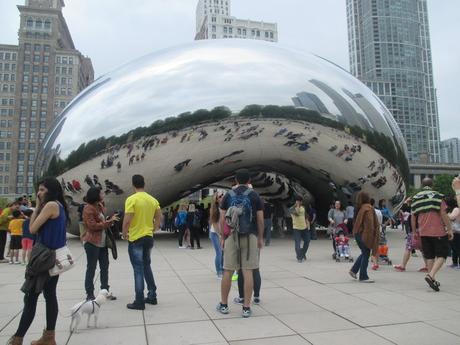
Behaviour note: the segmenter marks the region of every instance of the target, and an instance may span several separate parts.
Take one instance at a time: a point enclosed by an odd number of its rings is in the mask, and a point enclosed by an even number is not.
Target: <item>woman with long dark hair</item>
[[[354,220],[353,233],[357,243],[361,251],[361,255],[356,260],[349,273],[355,280],[359,271],[359,281],[366,283],[373,283],[374,281],[370,279],[367,273],[367,269],[369,261],[369,257],[372,250],[372,255],[378,255],[379,231],[379,223],[374,209],[370,203],[370,196],[365,192],[359,192],[357,196],[357,206],[358,212],[356,217]]]
[[[222,278],[223,270],[222,254],[221,239],[220,241],[221,235],[219,229],[219,220],[220,218],[219,205],[223,197],[222,193],[215,193],[212,198],[212,201],[210,209],[209,222],[209,237],[211,241],[215,251],[215,267],[218,280]]]
[[[37,238],[36,242],[51,250],[55,250],[66,246],[66,226],[70,221],[68,209],[64,197],[62,186],[56,178],[52,177],[48,177],[39,182],[36,203],[36,208],[30,219],[30,230],[31,234],[37,234]],[[58,313],[58,304],[56,291],[59,275],[51,277],[48,275],[42,289],[34,288],[27,291],[24,298],[24,307],[18,328],[14,336],[9,340],[8,344],[15,345],[21,345],[24,337],[34,319],[35,315],[38,297],[42,291],[46,302],[46,327],[41,338],[32,342],[32,345],[55,345],[55,329]]]
[[[108,277],[109,260],[107,242],[106,230],[120,219],[115,214],[109,219],[105,221],[103,201],[104,194],[100,188],[96,187],[92,187],[87,191],[86,198],[87,205],[84,207],[82,217],[86,232],[82,238],[87,258],[87,265],[85,279],[85,289],[88,300],[94,300],[94,277],[97,264],[99,261],[100,273],[101,289],[109,290]],[[109,292],[108,299],[114,300],[117,298]]]

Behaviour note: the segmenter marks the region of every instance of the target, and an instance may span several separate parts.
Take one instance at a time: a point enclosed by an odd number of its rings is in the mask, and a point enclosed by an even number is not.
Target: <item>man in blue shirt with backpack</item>
[[[220,206],[220,227],[222,238],[222,246],[224,250],[224,262],[223,264],[224,272],[221,285],[221,301],[217,306],[217,310],[224,314],[229,314],[228,301],[228,297],[231,287],[231,280],[233,272],[242,269],[244,280],[244,299],[242,317],[249,317],[251,314],[250,304],[253,290],[253,270],[259,268],[259,264],[260,250],[263,246],[264,217],[263,212],[263,203],[258,195],[253,189],[249,187],[250,181],[250,175],[248,169],[242,169],[237,171],[235,176],[236,182],[236,186],[224,196]]]

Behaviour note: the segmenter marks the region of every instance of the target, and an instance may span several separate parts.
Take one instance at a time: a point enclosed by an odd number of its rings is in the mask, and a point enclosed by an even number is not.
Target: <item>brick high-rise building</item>
[[[64,0],[26,0],[24,6],[19,5],[20,25],[18,32],[18,45],[0,45],[0,191],[0,195],[20,195],[33,193],[33,176],[34,162],[39,146],[55,119],[69,102],[95,78],[91,60],[83,55],[76,49],[62,12]]]

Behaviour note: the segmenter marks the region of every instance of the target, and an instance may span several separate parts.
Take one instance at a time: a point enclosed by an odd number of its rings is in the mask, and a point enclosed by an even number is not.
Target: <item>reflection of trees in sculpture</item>
[[[220,106],[211,110],[201,109],[192,113],[187,112],[174,117],[169,117],[163,120],[157,120],[148,127],[139,127],[119,136],[113,136],[108,138],[102,137],[83,144],[76,150],[71,152],[65,161],[54,156],[50,162],[47,174],[57,176],[66,171],[75,167],[102,152],[108,148],[117,145],[123,145],[141,138],[179,130],[209,122],[217,122],[229,118],[232,114],[228,107]],[[403,149],[390,138],[378,132],[371,130],[365,130],[357,126],[348,127],[344,124],[322,116],[319,112],[303,108],[297,108],[293,106],[261,105],[253,104],[245,107],[239,113],[239,117],[260,118],[280,118],[303,121],[317,124],[347,132],[363,140],[371,147],[381,154],[392,165],[399,168],[401,174],[407,181],[409,174],[409,167]]]

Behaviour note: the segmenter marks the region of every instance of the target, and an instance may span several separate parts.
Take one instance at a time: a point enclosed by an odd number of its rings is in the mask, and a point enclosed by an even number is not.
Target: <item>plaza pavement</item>
[[[152,344],[160,345],[193,344],[221,345],[226,344],[273,344],[358,345],[362,344],[453,345],[460,344],[460,272],[446,267],[440,272],[441,292],[435,293],[425,283],[423,274],[415,271],[422,266],[420,258],[412,258],[406,273],[394,272],[390,266],[382,266],[379,272],[369,272],[376,284],[363,284],[352,280],[348,274],[350,264],[331,261],[331,244],[329,240],[312,241],[307,263],[297,263],[293,251],[293,242],[289,239],[274,239],[271,246],[263,249],[261,256],[262,289],[260,306],[253,306],[253,316],[248,319],[241,318],[241,307],[230,303],[230,315],[221,315],[214,309],[219,300],[220,282],[216,279],[213,266],[213,251],[210,241],[203,239],[204,250],[185,250],[177,248],[177,242],[169,234],[158,234],[152,256],[152,264],[158,288],[158,306],[147,305],[145,311],[126,310],[126,304],[133,300],[133,273],[128,259],[126,243],[119,243],[119,260],[110,262],[110,286],[118,300],[106,303],[101,309],[98,329],[86,329],[86,321],[82,321],[82,329],[76,334],[69,334],[69,308],[84,298],[83,284],[85,268],[85,254],[77,239],[69,240],[73,253],[78,256],[77,267],[61,276],[58,287],[60,314],[57,325],[57,341],[59,345],[96,344],[100,345],[125,344],[135,345]],[[19,290],[23,280],[24,266],[0,264],[0,343],[4,344],[17,327],[21,311],[23,294]],[[24,344],[29,344],[31,339],[38,337],[45,322],[44,302],[41,297],[37,311],[37,316],[26,337]],[[399,231],[390,231],[388,237],[390,245],[390,256],[398,264],[403,249],[403,234]],[[234,285],[229,298],[236,296],[237,290]],[[353,255],[357,255],[357,247],[353,244]]]

